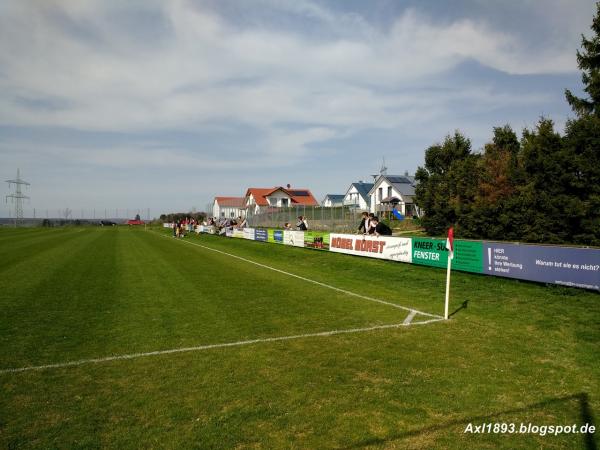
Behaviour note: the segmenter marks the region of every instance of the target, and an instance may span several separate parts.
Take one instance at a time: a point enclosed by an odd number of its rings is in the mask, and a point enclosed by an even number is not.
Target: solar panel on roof
[[[388,180],[392,183],[406,183],[410,184],[411,182],[407,177],[399,176],[395,177],[388,177]]]
[[[304,196],[309,196],[309,193],[306,191],[292,191],[294,190],[288,192],[293,196],[303,197]]]

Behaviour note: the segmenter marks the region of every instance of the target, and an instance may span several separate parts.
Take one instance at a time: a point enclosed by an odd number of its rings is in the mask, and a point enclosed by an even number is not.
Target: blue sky
[[[587,0],[431,1],[350,0],[311,2],[307,0],[107,1],[10,0],[0,3],[0,176],[13,179],[18,166],[31,186],[25,210],[40,215],[69,207],[79,216],[81,210],[150,209],[152,214],[205,208],[215,195],[243,195],[246,188],[289,184],[310,188],[320,201],[326,193],[343,193],[351,183],[376,173],[384,156],[390,173],[414,172],[423,162],[424,150],[458,128],[472,140],[475,151],[491,138],[492,128],[509,123],[517,131],[533,126],[541,115],[554,119],[559,131],[572,114],[564,99],[564,88],[582,92],[575,56],[583,33],[589,36],[595,2]],[[9,215],[9,205],[3,204],[0,215]]]

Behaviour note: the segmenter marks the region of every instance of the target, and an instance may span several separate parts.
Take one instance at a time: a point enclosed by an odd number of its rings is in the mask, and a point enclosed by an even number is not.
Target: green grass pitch
[[[342,289],[433,314],[443,313],[445,270],[205,235],[174,240],[167,230],[115,228],[0,229],[0,448],[184,448],[217,449],[247,448],[348,449],[377,448],[507,448],[598,448],[597,435],[465,434],[468,424],[505,423],[544,425],[598,424],[600,413],[600,295],[592,292],[461,273],[452,273],[451,320],[314,337],[316,333],[403,324],[407,311],[354,296],[199,247],[196,243]],[[249,344],[92,362],[71,366],[13,372],[15,369],[248,340],[263,340]],[[278,341],[269,338],[314,335]],[[428,319],[418,314],[414,322]]]

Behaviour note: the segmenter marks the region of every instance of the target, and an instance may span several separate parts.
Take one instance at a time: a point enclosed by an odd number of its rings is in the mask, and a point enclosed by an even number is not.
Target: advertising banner
[[[329,232],[313,231],[304,231],[304,247],[319,249],[329,249]]]
[[[227,228],[225,234],[228,237],[233,237],[233,230],[229,228]]]
[[[260,241],[267,242],[268,240],[268,231],[265,229],[255,229],[255,239],[256,241]]]
[[[243,237],[246,239],[250,240],[254,240],[255,238],[255,229],[253,228],[244,228],[243,231]]]
[[[416,264],[443,268],[447,267],[448,252],[446,248],[446,239],[413,238],[412,251],[412,262]],[[470,241],[454,240],[454,258],[452,261],[452,269],[477,273],[482,273],[483,269],[483,247],[482,242]]]
[[[304,231],[284,230],[283,235],[283,243],[286,245],[290,245],[300,247],[304,247]]]
[[[235,227],[232,232],[232,237],[235,238],[244,238],[244,231],[239,229],[235,229]]]
[[[413,263],[418,264],[436,267],[441,267],[445,268],[447,264],[447,253],[445,240],[440,239],[418,238],[412,238],[412,259]]]
[[[502,243],[484,242],[484,273],[497,276],[563,285],[596,290],[600,290],[600,249],[592,249],[568,247],[550,247],[535,245],[525,245]]]
[[[283,244],[283,230],[279,230],[269,229],[268,232],[268,242],[273,243]]]
[[[195,229],[196,233],[200,234],[201,233],[215,234],[215,227],[213,226],[197,225]]]
[[[337,234],[331,233],[329,251],[348,254],[410,263],[412,258],[412,242],[411,238],[405,238],[385,236],[369,236],[357,235]]]

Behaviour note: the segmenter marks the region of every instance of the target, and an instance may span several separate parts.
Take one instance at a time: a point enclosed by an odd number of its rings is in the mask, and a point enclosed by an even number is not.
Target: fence
[[[357,229],[361,219],[361,210],[352,206],[334,207],[312,206],[301,206],[282,208],[269,208],[255,215],[249,208],[246,216],[249,226],[254,227],[264,227],[283,228],[285,223],[290,223],[293,227],[297,223],[297,219],[300,215],[306,218],[311,230],[315,230],[335,232],[351,232]]]
[[[23,210],[23,218],[15,219],[15,212],[13,208],[7,207],[4,211],[0,210],[0,226],[38,226],[50,223],[53,225],[96,224],[103,220],[118,223],[125,223],[127,220],[132,219],[139,215],[141,220],[148,221],[153,218],[151,208],[68,208],[60,209],[28,208]]]
[[[454,258],[452,262],[452,269],[466,272],[588,289],[600,292],[600,249],[541,245],[486,241],[469,241],[456,239],[454,243]],[[293,246],[314,248],[353,255],[369,257],[440,268],[446,268],[449,260],[445,239],[406,237],[370,236],[312,231],[300,231],[247,228],[243,230],[229,230],[225,236]],[[214,232],[214,227],[198,226],[197,232]]]

